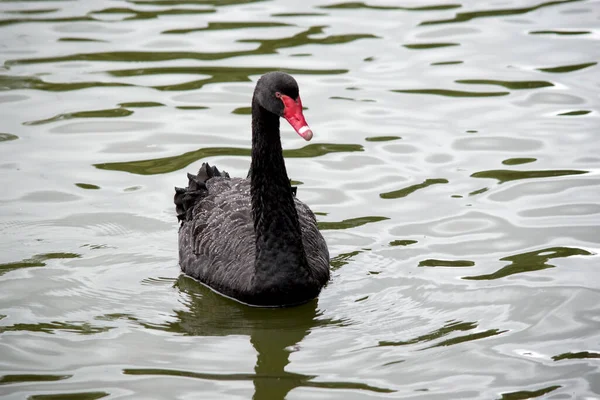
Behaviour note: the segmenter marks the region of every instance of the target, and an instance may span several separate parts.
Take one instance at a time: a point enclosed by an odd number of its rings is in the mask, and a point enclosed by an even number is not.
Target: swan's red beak
[[[289,96],[281,94],[280,97],[284,105],[284,117],[299,135],[307,141],[311,140],[313,135],[312,131],[308,125],[303,115],[301,98],[298,96],[297,100],[294,100]]]

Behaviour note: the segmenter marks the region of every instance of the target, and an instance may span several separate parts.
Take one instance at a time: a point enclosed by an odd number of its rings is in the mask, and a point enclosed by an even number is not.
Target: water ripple
[[[556,267],[548,262],[550,259],[561,258],[576,256],[590,256],[593,254],[583,249],[564,247],[552,247],[530,252],[513,255],[501,258],[500,261],[510,261],[510,264],[493,273],[489,274],[463,277],[463,279],[476,280],[491,280],[503,278],[514,274],[541,270]]]
[[[467,22],[479,18],[500,17],[526,14],[543,8],[565,4],[584,1],[585,0],[558,0],[554,1],[545,2],[534,6],[508,9],[492,9],[457,13],[455,17],[451,19],[447,19],[424,21],[419,24],[421,25],[429,25],[451,23],[456,23]]]
[[[528,2],[392,2],[341,0],[287,3],[281,0],[114,0],[109,3],[74,1],[0,1],[0,104],[0,184],[0,384],[2,394],[9,399],[180,398],[252,398],[256,399],[377,397],[467,399],[488,398],[595,398],[600,391],[598,361],[600,227],[598,117],[597,3],[593,0],[532,0]],[[259,76],[276,69],[292,73],[299,83],[309,122],[319,134],[315,143],[284,134],[286,169],[316,214],[331,255],[332,279],[317,299],[294,309],[263,310],[244,307],[179,274],[177,263],[177,224],[172,205],[172,187],[205,160],[237,176],[247,175],[250,153],[248,128],[252,91]]]
[[[124,171],[135,174],[150,175],[167,173],[182,169],[192,163],[204,158],[221,155],[236,156],[250,156],[250,149],[220,147],[222,148],[205,148],[172,157],[137,161],[95,164],[96,168],[104,170]],[[363,147],[359,145],[345,144],[314,143],[299,149],[290,149],[284,150],[284,157],[291,158],[318,157],[326,154],[340,152],[350,152],[363,151]]]
[[[499,184],[515,180],[532,179],[554,177],[585,174],[590,171],[572,170],[540,170],[536,171],[534,170],[530,171],[506,170],[489,170],[487,171],[482,171],[471,174],[471,177],[478,178],[489,178],[498,180]]]

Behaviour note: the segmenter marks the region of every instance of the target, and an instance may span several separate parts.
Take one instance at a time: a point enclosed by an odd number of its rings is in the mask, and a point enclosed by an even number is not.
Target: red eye
[[[283,95],[279,92],[276,92],[275,95],[277,98],[281,98],[282,96]]]

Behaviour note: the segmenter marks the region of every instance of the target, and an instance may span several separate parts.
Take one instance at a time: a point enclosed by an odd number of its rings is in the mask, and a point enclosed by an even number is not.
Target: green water
[[[600,211],[599,2],[591,0],[438,2],[193,0],[35,1],[0,0],[0,283],[0,398],[5,399],[362,399],[385,398],[453,399],[600,398]],[[283,123],[282,137],[287,170],[302,200],[314,210],[331,252],[332,280],[316,301],[291,309],[254,309],[233,302],[180,275],[177,262],[177,220],[173,203],[173,186],[185,186],[187,172],[195,172],[205,160],[234,176],[246,176],[250,161],[250,101],[257,78],[271,70],[287,71],[299,82],[306,117],[315,135],[308,145]]]

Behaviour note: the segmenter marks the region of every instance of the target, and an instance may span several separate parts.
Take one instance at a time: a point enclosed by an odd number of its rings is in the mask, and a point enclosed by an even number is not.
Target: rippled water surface
[[[345,399],[388,398],[459,399],[600,398],[600,41],[600,2],[596,0],[420,1],[388,2],[207,0],[0,1],[0,397],[8,399]],[[249,165],[251,93],[259,75],[281,69],[296,76],[315,137],[308,145],[285,124],[282,134],[288,173],[298,186],[298,196],[315,210],[332,256],[333,279],[317,301],[292,309],[254,310],[216,295],[192,280],[179,275],[173,187],[186,185],[186,175],[206,160],[233,175],[245,176]]]

